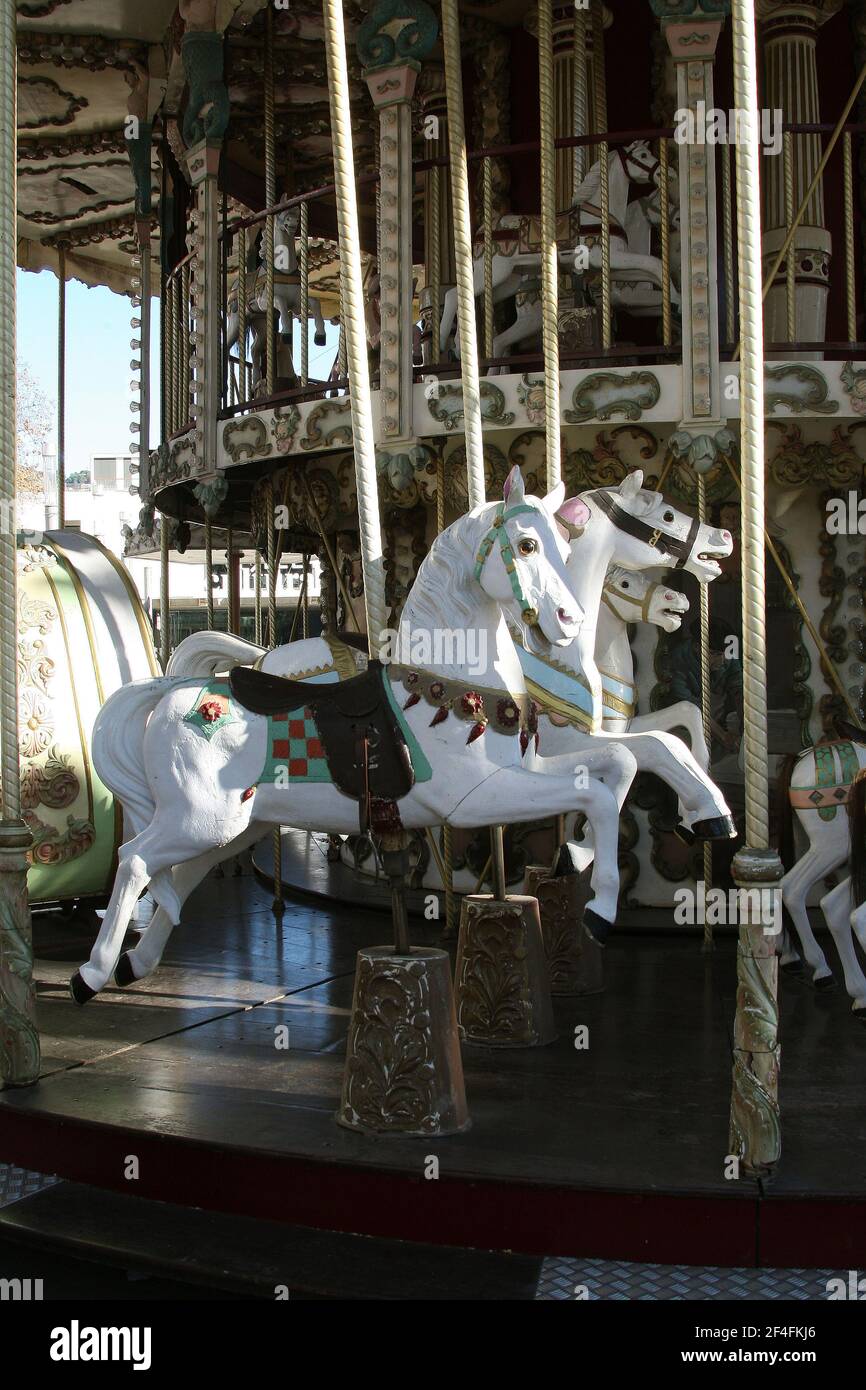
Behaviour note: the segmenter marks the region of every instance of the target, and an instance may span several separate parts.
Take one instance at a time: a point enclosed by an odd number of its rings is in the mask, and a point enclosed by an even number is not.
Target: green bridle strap
[[[523,513],[538,515],[538,509],[525,504],[519,504],[507,509],[503,501],[498,507],[491,529],[484,538],[477,553],[474,577],[480,581],[484,565],[491,553],[498,538],[503,560],[514,596],[520,608],[523,621],[529,626],[535,626],[538,622],[537,610],[529,606],[522,590],[512,547],[505,525],[507,521]]]

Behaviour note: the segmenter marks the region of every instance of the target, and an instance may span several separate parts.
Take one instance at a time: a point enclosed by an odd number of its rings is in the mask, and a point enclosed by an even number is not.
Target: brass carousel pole
[[[0,0],[0,1086],[21,1086],[36,1081],[40,1068],[40,1042],[35,1020],[30,911],[28,902],[26,853],[32,836],[22,820],[19,769],[17,674],[17,566],[15,526],[16,414],[16,20],[14,0]]]
[[[711,749],[711,672],[709,660],[709,584],[701,584],[699,588],[700,606],[701,709],[704,737],[708,749]],[[713,858],[711,840],[703,843],[703,873],[706,892],[712,885]],[[707,516],[705,476],[698,473],[697,478],[698,504],[698,514],[701,522],[706,524]],[[706,952],[713,950],[713,928],[705,913],[702,949]]]
[[[391,882],[396,946],[367,948],[358,953],[339,1122],[349,1127],[367,1132],[436,1135],[465,1129],[468,1119],[447,952],[432,948],[411,948],[405,889],[409,843],[404,831],[381,834],[383,867]],[[341,298],[349,384],[368,638],[371,658],[377,660],[388,623],[365,319],[349,81],[342,0],[323,0],[340,260]],[[410,1031],[425,1060],[424,1092],[414,1089],[411,1078],[397,1076],[382,1055],[381,989],[390,992],[389,1027],[396,1048]],[[435,21],[427,6],[414,4],[414,13],[435,33]],[[391,15],[374,9],[369,24],[387,23]],[[398,64],[394,80],[407,79]],[[412,1002],[424,998],[423,1013]]]
[[[538,27],[540,106],[540,135],[542,318],[545,402],[547,485],[549,491],[556,487],[561,479],[559,339],[558,324],[558,252],[556,236],[554,79],[553,74],[553,0],[538,0]]]
[[[734,100],[747,134],[736,143],[740,326],[742,353],[740,398],[742,502],[742,563],[746,844],[736,855],[732,867],[736,883],[743,888],[774,888],[784,872],[778,854],[769,847],[766,631],[765,627],[764,460],[764,411],[761,234],[759,164],[758,84],[754,0],[732,0]],[[730,1146],[748,1174],[770,1174],[780,1155],[779,1068],[776,937],[751,905],[740,919]]]
[[[275,492],[272,479],[268,486],[267,524],[268,590],[268,646],[274,648],[277,644],[278,637],[277,628],[277,586],[279,567],[276,540],[276,513]],[[284,909],[282,882],[282,836],[280,826],[275,826],[272,836],[273,856],[273,874],[274,896],[271,907],[276,918],[281,919]]]

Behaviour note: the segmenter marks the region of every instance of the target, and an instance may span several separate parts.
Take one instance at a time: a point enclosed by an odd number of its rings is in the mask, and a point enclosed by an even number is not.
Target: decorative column
[[[412,101],[421,60],[430,52],[438,34],[435,13],[421,0],[402,6],[380,0],[358,29],[357,46],[371,96],[380,118],[379,196],[380,370],[381,413],[380,436],[383,443],[403,441],[413,436],[412,405],[413,367],[413,304],[412,247],[413,180],[412,165]]]
[[[812,124],[821,122],[816,59],[818,31],[825,21],[841,8],[842,0],[756,0],[755,9],[761,24],[764,76],[761,104],[771,112],[781,111],[785,123]],[[823,185],[821,181],[810,199],[803,220],[793,239],[796,313],[794,341],[821,342],[825,336],[832,240],[825,224]],[[761,172],[763,199],[763,265],[765,276],[784,241],[788,226],[784,162],[781,153],[764,153]],[[793,135],[793,209],[796,214],[817,168],[824,143],[820,135]],[[786,343],[790,337],[786,306],[786,267],[783,262],[764,304],[765,338],[770,343]],[[819,351],[783,355],[810,358],[820,357]]]
[[[711,469],[719,453],[729,452],[733,439],[723,424],[719,361],[719,325],[717,275],[718,259],[715,146],[706,144],[704,114],[714,108],[713,69],[717,46],[725,16],[730,10],[730,0],[693,0],[692,12],[682,19],[684,5],[674,0],[649,0],[655,14],[661,19],[664,36],[675,64],[677,87],[677,126],[690,136],[678,143],[681,226],[681,281],[683,417],[669,445],[676,456],[686,456],[700,472]]]
[[[553,30],[554,133],[556,138],[590,134],[607,128],[599,120],[598,95],[604,88],[602,77],[604,69],[603,33],[614,22],[609,6],[594,1],[588,9],[577,9],[574,4],[560,3],[553,7]],[[577,147],[584,152],[582,158],[571,149],[556,150],[555,187],[556,212],[571,209],[575,188],[592,161],[586,154],[587,147]],[[523,25],[532,36],[538,37],[538,12],[536,6],[527,17]],[[600,70],[596,46],[600,43]],[[596,23],[592,13],[598,9]]]
[[[15,519],[16,399],[16,21],[14,0],[0,0],[0,1086],[27,1085],[37,1080],[40,1067],[40,1043],[35,1021],[30,910],[27,893],[26,853],[32,838],[21,817],[19,766],[17,686],[17,567]]]
[[[182,0],[180,10],[187,23],[181,50],[189,97],[183,123],[187,170],[197,200],[190,216],[194,257],[191,276],[190,301],[194,349],[190,361],[189,389],[197,476],[215,476],[217,451],[217,418],[220,405],[220,320],[219,199],[217,180],[222,141],[228,123],[229,111],[228,95],[223,78],[223,35],[214,29],[216,0]]]
[[[135,221],[137,252],[133,260],[134,273],[131,281],[133,317],[131,325],[138,342],[138,356],[131,364],[132,414],[130,452],[133,459],[129,472],[139,477],[138,490],[143,500],[147,493],[150,439],[150,361],[152,289],[151,276],[152,175],[151,170],[151,146],[153,125],[149,110],[150,75],[139,65],[134,63],[132,73],[124,73],[130,90],[126,131],[127,150],[135,184]]]
[[[747,134],[736,145],[741,360],[740,429],[742,511],[742,625],[743,633],[746,844],[735,856],[731,870],[738,886],[757,890],[760,900],[776,888],[784,870],[777,852],[769,847],[766,618],[765,607],[765,541],[764,378],[759,170],[758,84],[753,0],[733,0],[734,99],[737,109],[747,117]],[[778,1160],[781,1142],[778,1091],[779,1068],[776,937],[770,933],[763,913],[750,904],[739,926],[737,1006],[734,1029],[734,1059],[730,1151],[740,1158],[746,1173],[768,1175]]]

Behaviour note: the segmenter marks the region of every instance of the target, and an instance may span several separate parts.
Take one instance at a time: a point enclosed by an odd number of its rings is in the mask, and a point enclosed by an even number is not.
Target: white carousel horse
[[[594,896],[586,920],[608,929],[615,917],[619,883],[617,864],[618,806],[598,772],[634,767],[630,754],[616,750],[583,751],[581,761],[593,778],[588,789],[578,784],[574,758],[540,759],[532,736],[534,713],[502,612],[505,601],[518,600],[527,622],[533,616],[549,644],[566,646],[579,630],[581,615],[573,600],[565,564],[569,551],[553,518],[564,497],[561,485],[545,500],[525,496],[519,468],[509,476],[509,501],[478,506],[439,535],[424,560],[403,611],[401,655],[413,656],[415,635],[474,630],[476,651],[487,654],[484,686],[466,663],[412,667],[392,664],[383,685],[414,757],[415,783],[399,801],[399,815],[406,830],[448,823],[457,827],[488,825],[492,816],[510,823],[583,809],[592,823],[597,852],[592,878]],[[222,690],[193,677],[166,677],[127,684],[104,704],[93,731],[93,764],[121,804],[132,835],[120,849],[114,889],[90,958],[69,981],[73,997],[82,1004],[106,984],[116,966],[129,915],[147,885],[162,914],[160,929],[152,938],[156,917],[134,952],[123,958],[122,983],[142,976],[153,966],[137,952],[151,939],[154,952],[178,920],[183,901],[211,867],[282,824],[348,834],[358,828],[358,803],[338,789],[327,772],[312,777],[273,760],[284,751],[272,742],[272,720],[251,712]],[[306,757],[321,768],[324,760],[313,737]]]
[[[568,566],[574,600],[586,614],[577,639],[560,653],[545,649],[537,634],[522,624],[512,603],[508,621],[521,629],[520,659],[528,689],[543,708],[542,738],[545,748],[561,754],[581,754],[585,749],[615,744],[633,753],[639,770],[653,772],[673,789],[681,803],[685,831],[695,839],[732,838],[736,832],[729,809],[721,793],[680,738],[661,731],[603,733],[604,689],[595,656],[599,610],[606,573],[613,562],[631,571],[661,566],[686,569],[705,584],[721,573],[717,559],[731,554],[732,538],[728,532],[709,527],[674,509],[660,494],[643,489],[641,471],[629,475],[618,488],[595,489],[565,503],[558,515],[574,532]],[[575,847],[575,867],[585,868],[593,853],[588,844]]]
[[[301,295],[300,275],[295,243],[300,214],[298,206],[294,206],[274,214],[274,258],[275,262],[273,304],[279,315],[279,331],[285,344],[291,342],[293,316],[299,316]],[[256,385],[263,377],[267,327],[266,274],[264,262],[266,251],[266,238],[262,232],[257,253],[253,244],[245,273],[247,325],[251,332],[252,385]],[[226,324],[226,344],[229,351],[237,342],[240,322],[238,310],[239,276],[231,284],[228,295],[228,310]],[[315,345],[324,346],[326,342],[326,330],[320,302],[315,296],[308,296],[308,315],[316,322]]]
[[[628,634],[628,625],[642,621],[670,633],[680,630],[684,615],[689,611],[689,600],[685,594],[653,581],[648,574],[629,571],[614,565],[606,576],[599,612],[595,656],[602,681],[603,701],[602,726],[606,732],[670,732],[683,727],[689,736],[691,750],[704,772],[709,768],[709,754],[704,735],[701,709],[686,699],[644,715],[636,714],[636,689],[634,679],[634,659]]]
[[[849,805],[845,825],[848,836],[847,856],[851,875],[822,897],[820,905],[837,947],[843,969],[846,989],[852,1000],[852,1009],[861,1022],[866,1022],[866,979],[854,945],[854,937],[866,952],[866,772],[861,761],[861,768],[849,790]],[[866,748],[860,744],[859,755],[866,762]]]
[[[659,163],[647,141],[639,140],[611,151],[608,156],[609,238],[613,306],[660,313],[664,283],[661,259],[631,245],[634,238],[647,244],[650,221],[646,210],[629,204],[630,188],[657,185]],[[521,228],[532,220],[518,215],[506,215],[500,218],[494,233],[498,247],[493,254],[493,304],[519,296],[516,322],[494,338],[493,356],[503,356],[504,350],[541,332],[540,252],[519,249]],[[601,160],[597,160],[575,192],[572,207],[578,214],[577,243],[587,248],[590,269],[599,270],[602,264],[600,208]],[[446,353],[454,330],[457,312],[457,291],[454,287],[445,294],[440,324],[440,353]],[[473,271],[475,296],[484,293],[483,246],[476,252]],[[576,247],[558,251],[561,267],[575,260]],[[667,288],[674,306],[681,301],[675,284]]]
[[[792,845],[793,825],[799,825],[808,840],[808,848],[780,881],[782,902],[789,914],[801,944],[805,961],[811,970],[813,983],[819,988],[830,988],[834,976],[810,926],[806,904],[808,895],[814,885],[846,864],[850,851],[846,806],[855,778],[866,766],[866,742],[850,738],[818,744],[783,762],[779,775],[779,794],[783,839]],[[835,898],[831,892],[829,913],[822,898],[821,904],[839,950],[847,983],[849,970],[838,933],[843,893]],[[779,947],[783,968],[800,964],[784,933]],[[846,915],[842,935],[849,936]]]

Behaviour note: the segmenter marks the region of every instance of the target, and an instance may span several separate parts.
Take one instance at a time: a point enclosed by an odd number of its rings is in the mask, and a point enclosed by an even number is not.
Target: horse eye
[[[538,547],[536,542],[528,537],[519,542],[519,552],[524,555],[529,555],[535,552]]]
[[[667,522],[672,522],[675,518],[675,514],[671,511],[665,511],[663,518]]]
[[[629,588],[629,584],[627,581],[623,581],[622,585],[620,586],[624,589],[628,589]]]

